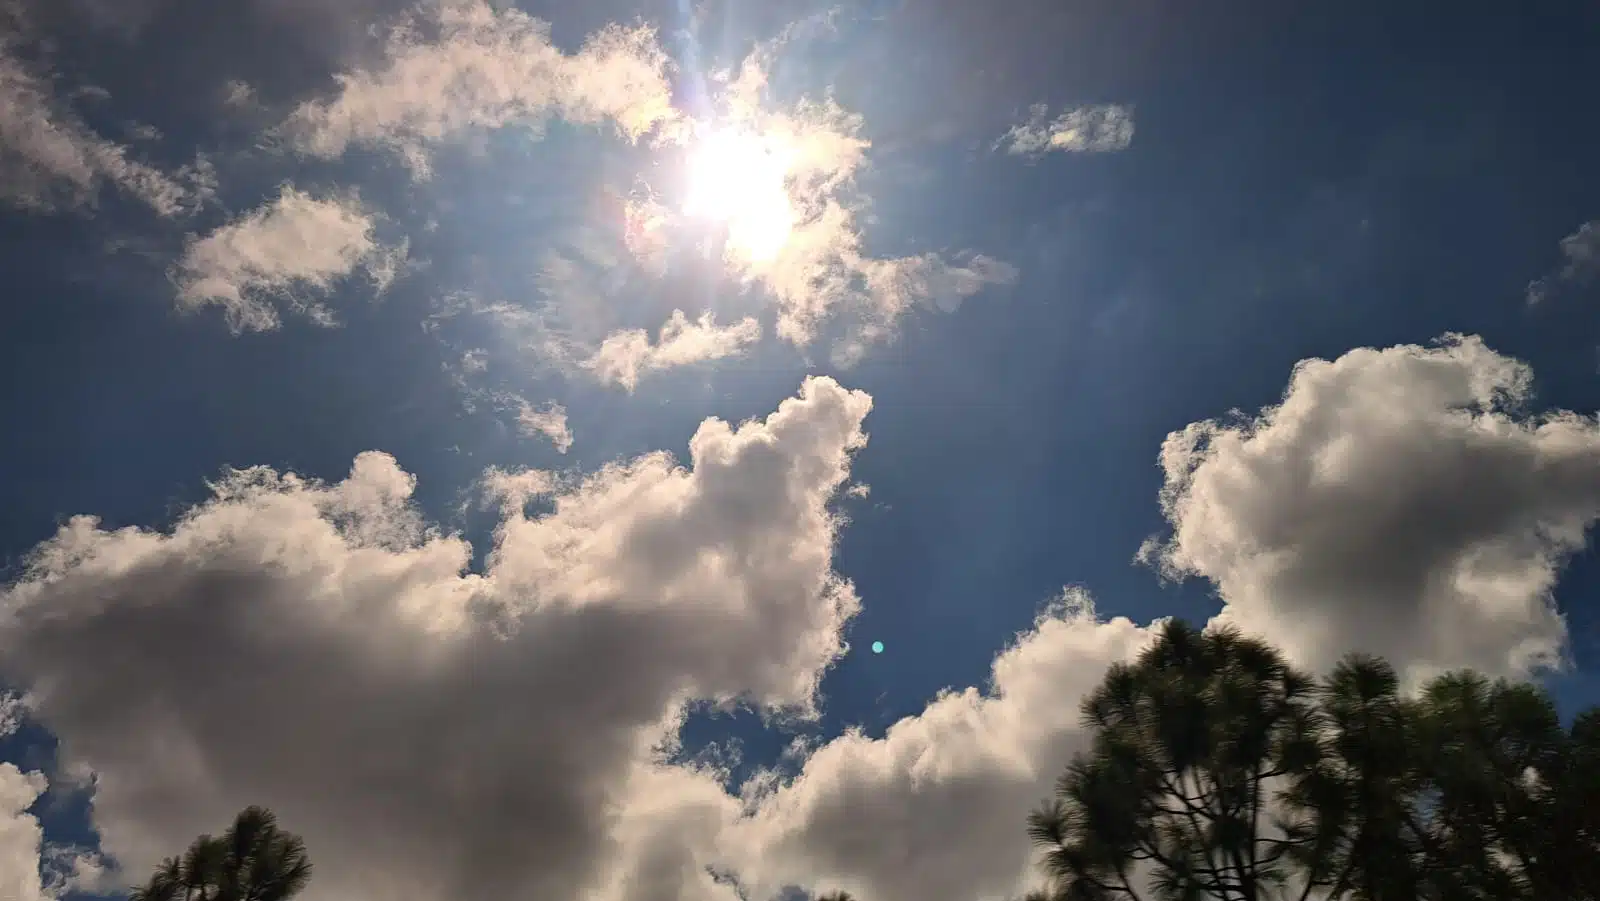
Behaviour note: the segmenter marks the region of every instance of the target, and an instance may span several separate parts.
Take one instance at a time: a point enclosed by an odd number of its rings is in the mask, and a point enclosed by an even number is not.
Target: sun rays
[[[690,217],[707,221],[726,229],[727,249],[754,262],[769,261],[781,252],[795,223],[795,212],[788,188],[789,173],[794,159],[794,149],[771,137],[734,127],[706,129],[689,148],[683,211]]]

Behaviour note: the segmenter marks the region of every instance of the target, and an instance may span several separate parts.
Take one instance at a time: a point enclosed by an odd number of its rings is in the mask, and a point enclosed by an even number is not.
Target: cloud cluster
[[[718,266],[729,283],[759,290],[773,310],[776,335],[798,346],[810,345],[837,319],[836,363],[854,363],[870,345],[892,339],[907,312],[922,302],[947,312],[986,286],[1014,280],[1015,268],[981,254],[877,256],[867,253],[860,220],[870,201],[855,186],[869,148],[861,119],[827,97],[773,106],[766,80],[786,37],[757,48],[735,72],[714,77],[711,122],[692,121],[673,104],[672,63],[651,27],[610,25],[596,32],[574,53],[554,45],[548,24],[510,5],[477,0],[439,0],[420,4],[381,30],[382,48],[369,63],[338,73],[332,91],[299,103],[271,130],[270,142],[302,156],[334,160],[356,146],[397,152],[420,178],[430,174],[438,144],[508,127],[538,134],[550,119],[607,127],[626,141],[646,140],[663,160],[680,151],[692,161],[712,134],[749,133],[782,150],[782,164],[762,190],[771,203],[756,252],[738,227],[725,233]],[[349,199],[311,197],[287,187],[259,209],[188,245],[172,270],[180,307],[221,306],[235,331],[271,329],[286,308],[328,323],[332,314],[322,301],[335,282],[361,268],[383,286],[402,255],[375,242],[370,227],[373,213]],[[214,176],[205,165],[170,176],[130,158],[126,149],[95,134],[4,46],[0,48],[0,163],[11,202],[27,206],[90,202],[100,182],[111,181],[168,215],[191,209],[215,191]],[[621,258],[632,257],[649,276],[665,276],[672,251],[706,232],[680,205],[668,206],[637,172],[632,196],[618,210]],[[671,363],[669,355],[639,356],[637,334],[626,334],[627,354],[606,343],[609,331],[555,336],[575,350],[556,362],[599,361],[611,380],[630,385],[649,365],[631,366],[633,358]],[[550,305],[570,319],[584,297],[552,297]],[[230,103],[248,101],[248,86],[229,82]],[[743,325],[732,336],[743,344]]]
[[[1167,480],[1161,499],[1174,533],[1143,551],[1171,577],[1200,576],[1213,582],[1226,605],[1218,619],[1267,636],[1303,665],[1319,671],[1348,649],[1388,655],[1413,683],[1443,669],[1464,666],[1515,677],[1560,660],[1566,633],[1551,594],[1559,570],[1600,514],[1600,422],[1570,413],[1526,414],[1532,375],[1527,366],[1486,348],[1480,339],[1449,336],[1436,346],[1354,350],[1334,361],[1308,360],[1296,367],[1281,403],[1252,417],[1197,422],[1167,438],[1160,456]],[[797,778],[763,793],[739,832],[724,840],[724,851],[759,898],[790,882],[896,901],[1016,897],[1030,882],[1022,818],[1085,740],[1076,718],[1078,701],[1115,661],[1129,658],[1150,638],[1150,629],[1122,620],[1098,622],[1082,593],[1072,591],[998,659],[987,695],[973,689],[945,694],[877,740],[849,733],[812,751]]]
[[[236,332],[270,330],[280,325],[279,305],[326,325],[336,321],[322,300],[334,285],[359,270],[366,274],[380,294],[398,274],[408,253],[404,242],[388,246],[375,237],[376,219],[352,196],[318,198],[285,184],[275,199],[202,237],[191,238],[172,272],[180,308],[193,310],[207,306],[221,306],[231,328]]]
[[[1037,104],[1031,107],[1028,120],[1011,128],[995,146],[1005,148],[1008,153],[1028,157],[1038,157],[1051,152],[1108,152],[1124,150],[1131,144],[1134,134],[1134,120],[1131,108],[1113,104],[1090,106],[1070,109],[1051,119],[1048,104]]]
[[[1151,637],[1151,626],[1097,618],[1086,593],[1069,589],[995,659],[989,686],[946,692],[875,739],[853,731],[800,753],[792,781],[766,772],[731,791],[715,766],[667,764],[688,705],[699,700],[809,716],[859,600],[832,564],[841,518],[829,506],[848,486],[871,397],[816,377],[762,421],[705,421],[690,440],[687,466],[655,452],[580,476],[491,470],[482,483],[501,513],[482,567],[465,540],[426,522],[411,502],[415,479],[384,453],[361,454],[344,480],[325,482],[262,468],[226,472],[207,499],[165,529],[107,528],[93,518],[75,518],[34,551],[20,580],[0,591],[0,677],[28,688],[31,714],[60,739],[64,765],[95,771],[95,826],[132,877],[248,803],[267,803],[308,840],[320,870],[309,900],[475,896],[680,901],[772,897],[789,885],[848,890],[872,901],[965,901],[1014,897],[1032,881],[1022,818],[1084,741],[1076,701]],[[1518,676],[1560,661],[1567,632],[1551,596],[1559,571],[1600,515],[1600,423],[1571,413],[1527,415],[1532,373],[1473,338],[1449,337],[1436,346],[1365,349],[1297,366],[1280,403],[1251,416],[1194,422],[1162,444],[1162,508],[1172,531],[1140,552],[1171,578],[1207,578],[1225,603],[1219,619],[1263,634],[1315,669],[1351,647],[1388,655],[1414,680],[1455,665]],[[666,154],[695,154],[702,124],[782,147],[783,242],[753,253],[750,242],[724,241],[715,267],[770,300],[779,338],[804,347],[844,320],[833,358],[847,364],[892,335],[919,303],[947,311],[1017,270],[983,254],[872,256],[861,227],[869,202],[856,185],[870,152],[863,121],[828,98],[774,108],[767,95],[770,46],[716,86],[714,123],[689,123],[672,105],[671,64],[650,28],[609,26],[571,54],[552,45],[548,26],[503,3],[439,0],[391,28],[377,65],[344,73],[330,95],[298,105],[276,132],[297,153],[330,160],[357,146],[391,149],[426,176],[437,144],[485,128],[539,129],[551,117],[608,128]],[[382,290],[405,264],[407,245],[379,240],[380,216],[350,195],[314,196],[286,185],[263,206],[188,242],[170,273],[182,308],[220,307],[235,331],[273,329],[287,310],[330,324],[329,292],[358,273]],[[7,44],[0,44],[0,178],[6,201],[32,209],[89,204],[108,181],[167,216],[190,209],[208,194],[205,169],[164,175],[93,132]],[[591,272],[616,280],[611,258],[550,253],[542,277],[555,297],[543,312],[505,305],[472,309],[512,317],[541,353],[631,392],[648,373],[737,356],[762,337],[761,322],[674,311],[658,333],[616,329],[610,291],[578,292]],[[52,894],[51,860],[88,885],[99,860],[47,847],[32,813],[45,778],[0,764],[0,897],[34,901]],[[1130,109],[1100,105],[1052,115],[1041,105],[997,144],[1016,156],[1122,150],[1134,135]],[[621,203],[619,245],[655,277],[666,273],[688,218],[652,189]],[[479,391],[563,454],[574,442],[565,406]],[[1567,266],[1530,287],[1529,298],[1593,277],[1600,241],[1590,224],[1561,243]],[[0,698],[0,733],[20,716],[10,696]],[[456,377],[485,371],[482,352],[470,351]]]
[[[752,292],[774,317],[777,336],[799,347],[811,346],[837,320],[834,362],[852,364],[872,345],[893,339],[904,316],[920,303],[948,312],[987,286],[1014,281],[1015,267],[979,253],[877,257],[867,252],[860,219],[870,202],[855,183],[870,150],[862,119],[828,97],[775,105],[768,95],[767,79],[779,42],[756,49],[733,73],[719,73],[709,82],[713,112],[703,121],[691,121],[663,106],[650,78],[621,78],[611,109],[641,103],[657,155],[676,166],[641,174],[617,205],[615,242],[599,240],[598,230],[576,230],[570,248],[546,253],[538,280],[546,301],[536,314],[516,312],[523,325],[536,322],[540,337],[528,343],[554,362],[586,366],[607,381],[629,387],[655,362],[663,365],[722,358],[756,337],[756,325],[721,328],[719,340],[678,341],[676,347],[707,349],[681,360],[650,352],[648,335],[640,330],[613,331],[613,292],[624,279],[623,260],[653,278],[668,273],[675,253],[697,244],[710,248],[719,275]],[[513,54],[503,46],[545,42],[543,26],[516,13],[477,12],[468,17],[484,34],[463,51],[449,35],[428,42],[406,30],[386,69],[346,74],[340,100],[305,107],[320,112],[374,92],[385,98],[406,97],[408,114],[380,117],[387,125],[359,130],[373,141],[396,144],[407,154],[472,125],[495,126],[537,121],[530,108],[566,116],[565,108],[540,93],[538,102],[520,96],[494,105],[478,102],[483,89],[476,74],[488,58],[539,56],[531,51]],[[631,33],[631,51],[596,54],[594,72],[628,69],[642,73],[663,62],[644,33]],[[721,204],[736,206],[732,216],[704,216],[694,194],[710,180]],[[444,90],[400,90],[389,82],[453,83],[465,78],[465,104]],[[456,119],[482,107],[499,111],[464,124]],[[691,309],[686,329],[667,324],[687,338],[698,329]],[[408,73],[414,68],[445,73],[426,78]],[[330,151],[347,145],[343,139],[328,144]],[[543,84],[532,76],[516,84]]]
[[[1456,666],[1515,676],[1560,663],[1567,631],[1551,594],[1564,561],[1585,546],[1587,528],[1600,518],[1600,426],[1594,418],[1561,411],[1535,416],[1521,412],[1532,387],[1531,369],[1490,349],[1475,337],[1448,336],[1435,345],[1353,350],[1335,360],[1306,359],[1296,367],[1281,402],[1251,417],[1197,422],[1167,437],[1160,456],[1165,478],[1161,506],[1173,529],[1167,541],[1148,544],[1143,553],[1172,577],[1201,576],[1213,582],[1226,605],[1221,618],[1265,635],[1303,663],[1320,669],[1346,650],[1359,649],[1387,656],[1415,681]]]
[[[1560,243],[1560,250],[1565,261],[1561,268],[1550,274],[1530,282],[1526,292],[1526,300],[1530,305],[1539,303],[1562,289],[1584,285],[1593,281],[1600,272],[1600,222],[1586,222],[1575,232],[1563,238]]]
[[[0,201],[26,210],[45,211],[93,206],[102,186],[108,182],[162,216],[176,216],[193,210],[214,193],[213,171],[203,160],[172,175],[130,157],[129,149],[97,134],[64,100],[56,96],[50,79],[22,58],[15,35],[0,35]],[[22,27],[0,10],[0,29]]]
[[[580,124],[611,123],[622,136],[634,140],[679,117],[672,105],[667,58],[650,28],[611,26],[593,35],[577,54],[567,55],[551,43],[549,25],[510,6],[475,0],[445,0],[419,6],[390,30],[383,61],[372,69],[342,73],[332,98],[308,101],[297,108],[279,130],[295,149],[314,156],[337,157],[353,145],[383,146],[403,154],[420,176],[428,174],[429,145],[472,129],[517,125],[537,131],[552,114]]]
[[[429,899],[490,893],[520,897],[637,897],[641,880],[660,885],[662,898],[716,887],[685,855],[698,837],[710,840],[738,807],[708,774],[665,767],[659,756],[691,698],[810,711],[821,671],[841,652],[840,629],[857,608],[856,595],[830,568],[837,521],[827,504],[844,482],[871,398],[816,377],[765,419],[738,426],[708,419],[690,440],[688,469],[661,453],[614,464],[572,483],[538,472],[499,474],[490,485],[505,507],[483,572],[468,572],[468,544],[426,525],[408,501],[415,481],[385,454],[363,453],[343,481],[324,483],[259,468],[229,473],[168,531],[102,528],[93,518],[75,518],[33,553],[23,579],[0,595],[0,660],[7,678],[28,686],[33,716],[60,738],[63,758],[92,766],[97,776],[94,813],[105,846],[136,874],[249,803],[268,803],[306,839],[320,870],[308,898]]]
[[[636,388],[641,375],[650,372],[728,358],[738,354],[761,338],[761,329],[757,320],[750,316],[728,326],[717,326],[712,313],[705,313],[697,321],[690,321],[681,310],[674,310],[653,344],[643,329],[623,330],[607,336],[596,351],[582,363],[601,383],[618,385],[631,392]]]
[[[326,484],[261,469],[231,473],[168,531],[108,530],[80,517],[35,551],[23,579],[0,596],[0,668],[29,690],[35,716],[60,737],[68,764],[92,766],[98,776],[95,815],[107,848],[138,869],[252,801],[269,803],[307,837],[322,869],[312,897],[427,899],[488,890],[541,897],[702,899],[769,898],[790,884],[892,901],[1013,898],[1033,881],[1022,820],[1085,739],[1076,706],[1113,662],[1131,658],[1152,636],[1153,625],[1097,618],[1086,593],[1070,588],[995,660],[989,687],[946,692],[875,739],[853,731],[801,752],[793,779],[762,772],[730,794],[724,771],[663,762],[690,699],[811,711],[820,674],[841,650],[840,630],[859,602],[830,564],[839,520],[828,506],[844,490],[870,398],[816,377],[766,419],[736,427],[708,419],[691,440],[689,468],[655,453],[574,480],[539,471],[489,472],[483,486],[504,511],[483,571],[469,572],[470,547],[426,525],[408,502],[414,481],[385,454],[362,454],[345,480]],[[1549,598],[1556,572],[1600,513],[1600,423],[1568,413],[1526,414],[1531,372],[1472,338],[1450,336],[1436,346],[1354,350],[1334,361],[1306,360],[1295,369],[1281,402],[1252,417],[1197,422],[1168,438],[1161,450],[1170,536],[1145,550],[1170,575],[1208,578],[1226,603],[1219,619],[1264,634],[1313,669],[1350,647],[1386,654],[1413,680],[1454,665],[1516,675],[1559,658],[1565,629]]]
[[[1017,273],[1012,265],[971,253],[963,266],[931,253],[881,259],[867,254],[858,216],[867,201],[856,188],[855,177],[865,162],[870,143],[862,136],[863,120],[831,100],[803,99],[788,109],[770,109],[765,101],[771,48],[763,48],[746,59],[737,76],[728,80],[721,94],[723,127],[764,136],[769,143],[785,150],[785,183],[791,223],[785,240],[772,253],[752,256],[731,246],[723,259],[736,276],[767,291],[776,306],[778,336],[800,347],[813,342],[828,319],[844,316],[849,323],[844,339],[834,348],[834,361],[845,366],[857,360],[866,346],[892,338],[905,313],[917,302],[930,302],[947,311],[987,285],[1010,283]]]

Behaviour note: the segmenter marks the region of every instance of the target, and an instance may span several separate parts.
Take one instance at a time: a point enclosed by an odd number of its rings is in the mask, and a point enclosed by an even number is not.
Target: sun
[[[771,260],[780,253],[790,234],[795,218],[787,183],[793,152],[770,138],[734,128],[712,129],[697,140],[690,151],[684,209],[688,215],[718,223],[727,229],[727,249],[755,262]]]

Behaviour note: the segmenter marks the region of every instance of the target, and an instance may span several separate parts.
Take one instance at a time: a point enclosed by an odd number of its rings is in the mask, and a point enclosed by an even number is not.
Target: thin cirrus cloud
[[[1030,108],[1029,119],[1013,127],[995,144],[1010,154],[1035,158],[1051,152],[1110,152],[1123,150],[1130,146],[1134,135],[1134,120],[1131,108],[1115,104],[1095,105],[1071,109],[1051,118],[1048,104],[1037,104]]]
[[[280,306],[327,326],[335,323],[334,314],[323,301],[335,284],[360,270],[365,273],[379,292],[387,288],[403,267],[407,251],[405,243],[385,244],[375,236],[376,220],[353,196],[317,197],[285,184],[275,199],[202,237],[192,237],[172,271],[180,308],[192,310],[210,306],[220,307],[234,332],[271,330],[280,324]]]
[[[92,208],[102,187],[108,183],[165,218],[190,213],[211,198],[215,190],[214,171],[203,158],[171,175],[131,157],[129,148],[97,134],[54,90],[51,78],[20,56],[17,36],[0,37],[0,200],[14,207],[40,212]],[[26,23],[7,21],[8,14],[0,9],[0,27],[26,34]]]
[[[1565,262],[1559,269],[1530,283],[1526,291],[1526,300],[1529,305],[1537,304],[1564,290],[1591,284],[1600,273],[1600,221],[1582,223],[1578,230],[1560,240],[1560,250]]]
[[[667,322],[662,325],[653,344],[644,329],[623,330],[607,336],[596,352],[581,363],[600,383],[617,385],[631,392],[637,387],[641,376],[651,372],[723,359],[740,354],[761,338],[761,327],[753,316],[725,326],[717,326],[713,314],[707,313],[691,322],[681,310],[674,310]]]

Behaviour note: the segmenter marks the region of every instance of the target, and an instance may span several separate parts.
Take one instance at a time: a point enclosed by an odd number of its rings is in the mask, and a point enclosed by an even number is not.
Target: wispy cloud
[[[253,107],[258,103],[255,90],[249,83],[236,79],[230,79],[223,85],[222,94],[222,102],[225,107],[236,109],[247,109]]]
[[[333,158],[355,144],[387,146],[405,155],[420,175],[429,172],[429,144],[470,129],[518,125],[537,130],[550,114],[583,124],[611,123],[623,137],[636,140],[658,124],[677,118],[667,77],[668,61],[651,28],[610,26],[593,35],[576,54],[567,55],[551,43],[548,25],[512,7],[498,9],[481,0],[446,0],[421,7],[392,27],[381,64],[339,75],[339,88],[330,99],[305,102],[280,129],[293,146],[307,154]]]
[[[336,320],[322,301],[335,283],[361,269],[381,293],[397,275],[406,258],[405,242],[386,246],[375,237],[375,218],[352,196],[318,198],[286,185],[273,201],[201,237],[192,238],[172,272],[180,307],[187,309],[220,306],[234,331],[265,331],[279,326],[279,305],[329,326]]]
[[[103,184],[109,183],[164,217],[190,212],[211,197],[215,189],[213,169],[203,158],[172,175],[132,158],[128,148],[103,137],[90,128],[65,100],[55,95],[51,79],[19,56],[18,38],[0,38],[0,200],[20,208],[42,211],[92,207]]]
[[[752,316],[726,326],[717,326],[711,312],[692,322],[681,310],[674,310],[667,322],[663,324],[654,344],[644,329],[621,330],[606,337],[596,352],[581,364],[603,383],[615,384],[633,391],[644,373],[726,358],[736,355],[761,338],[761,327]]]
[[[565,455],[574,443],[574,438],[568,423],[566,407],[551,400],[541,407],[536,407],[524,400],[519,405],[517,421],[520,429],[524,435],[541,435],[549,439],[557,451]]]
[[[959,262],[947,260],[935,254],[884,260],[861,259],[859,276],[875,303],[874,315],[865,318],[834,346],[832,355],[834,363],[848,366],[860,361],[871,345],[891,339],[900,318],[917,304],[926,303],[944,312],[953,312],[965,300],[991,285],[1010,284],[1018,274],[1014,265],[979,254],[964,254]]]
[[[1600,273],[1600,220],[1582,224],[1577,231],[1563,238],[1560,243],[1560,249],[1565,262],[1561,268],[1550,274],[1531,282],[1526,290],[1526,300],[1530,305],[1539,303],[1564,288],[1581,286],[1593,282]]]
[[[1050,152],[1107,152],[1125,150],[1131,143],[1135,133],[1132,108],[1113,104],[1089,106],[1068,110],[1051,119],[1048,104],[1038,104],[1031,107],[1028,121],[1012,127],[995,145],[1014,155],[1037,157]]]

